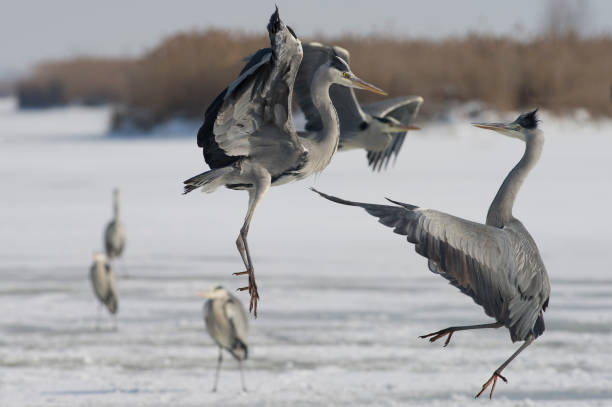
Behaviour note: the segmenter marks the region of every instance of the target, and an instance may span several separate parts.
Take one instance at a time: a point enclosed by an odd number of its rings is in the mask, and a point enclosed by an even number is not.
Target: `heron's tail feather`
[[[234,343],[231,349],[230,348],[230,353],[238,360],[246,360],[248,357],[248,347],[243,341],[238,338],[236,338]]]
[[[118,310],[118,303],[117,298],[113,293],[109,293],[104,301],[103,301],[106,306],[111,314],[116,314]]]
[[[233,167],[229,166],[215,169],[202,173],[184,181],[184,190],[183,194],[186,194],[201,187],[203,192],[212,192],[220,186],[225,184],[225,176],[229,174],[233,171]]]

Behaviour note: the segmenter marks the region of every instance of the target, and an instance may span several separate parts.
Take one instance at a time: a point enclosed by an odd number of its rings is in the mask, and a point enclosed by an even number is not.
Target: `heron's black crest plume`
[[[333,57],[332,57],[330,62],[330,66],[339,70],[342,72],[346,72],[350,70],[347,63],[334,52]]]
[[[274,34],[280,31],[282,22],[279,15],[278,7],[276,6],[275,12],[271,15],[267,29],[270,34]]]
[[[519,116],[516,121],[519,124],[524,128],[529,129],[533,129],[537,128],[537,124],[539,121],[537,114],[538,108],[536,108],[536,109],[530,112],[524,113]]]

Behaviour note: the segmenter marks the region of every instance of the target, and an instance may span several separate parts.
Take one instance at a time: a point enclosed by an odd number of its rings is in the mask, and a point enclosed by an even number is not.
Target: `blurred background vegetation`
[[[550,2],[541,34],[526,41],[512,38],[471,34],[463,37],[439,40],[392,38],[380,35],[302,38],[303,41],[316,41],[345,47],[351,52],[351,68],[360,76],[386,90],[392,96],[416,94],[426,98],[422,113],[427,117],[449,103],[478,100],[495,109],[504,110],[539,106],[559,113],[585,107],[594,116],[612,116],[612,37],[603,35],[587,37],[580,36],[580,28],[587,23],[585,14],[568,2]],[[30,76],[17,83],[16,90],[21,108],[40,107],[75,103],[92,104],[112,103],[116,104],[115,127],[127,122],[144,130],[172,118],[201,119],[207,105],[235,78],[244,64],[243,58],[269,43],[266,35],[250,35],[221,30],[183,32],[170,36],[140,58],[82,58],[41,63]],[[363,92],[358,97],[366,102],[371,96]]]

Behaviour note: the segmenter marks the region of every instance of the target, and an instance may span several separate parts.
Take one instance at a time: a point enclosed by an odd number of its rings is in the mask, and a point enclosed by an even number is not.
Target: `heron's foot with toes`
[[[238,291],[246,291],[248,290],[250,297],[249,312],[253,312],[254,317],[257,317],[257,305],[259,297],[253,269],[251,267],[250,269],[242,272],[237,272],[232,274],[239,276],[240,275],[248,275],[248,286],[239,288]]]
[[[448,336],[443,346],[445,347],[448,345],[455,330],[454,328],[447,328],[436,332],[424,335],[418,336],[423,339],[428,338],[429,338],[429,341],[433,343],[434,342],[439,339],[447,335],[449,335]]]
[[[504,382],[508,382],[506,378],[499,373],[501,372],[495,371],[489,380],[484,384],[483,385],[481,391],[474,398],[478,398],[488,387],[492,382],[492,386],[489,398],[491,399],[497,382],[498,378],[501,378]]]

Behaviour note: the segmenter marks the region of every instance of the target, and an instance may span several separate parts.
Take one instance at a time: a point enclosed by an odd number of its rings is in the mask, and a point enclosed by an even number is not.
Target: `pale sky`
[[[179,31],[217,27],[264,33],[267,22],[276,2],[279,7],[281,18],[301,36],[313,38],[320,34],[335,35],[346,33],[368,34],[373,32],[393,36],[440,38],[474,32],[514,35],[524,39],[539,32],[549,2],[544,0],[418,0],[339,0],[335,1],[311,0],[292,1],[288,0],[184,0],[166,1],[144,0],[0,0],[0,78],[22,73],[39,61],[83,55],[137,56],[154,46],[164,37]],[[584,31],[588,34],[605,32],[612,33],[612,0],[576,0],[588,10],[588,25]]]

